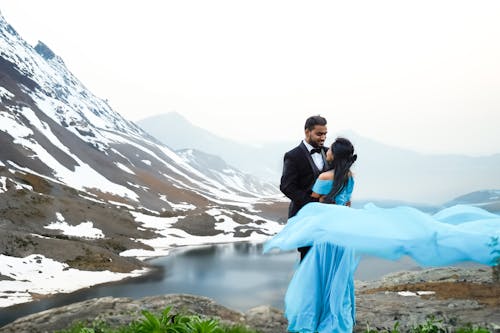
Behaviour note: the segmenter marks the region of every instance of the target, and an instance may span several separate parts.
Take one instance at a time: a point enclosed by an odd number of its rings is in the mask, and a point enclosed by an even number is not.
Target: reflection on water
[[[298,259],[297,252],[262,254],[262,244],[242,243],[231,244],[212,245],[177,249],[170,256],[154,259],[149,262],[157,268],[150,274],[137,278],[101,285],[70,294],[62,294],[39,301],[10,307],[0,311],[0,325],[4,325],[18,317],[48,309],[92,298],[105,296],[139,298],[149,296],[173,293],[186,293],[205,296],[215,299],[220,304],[243,311],[255,306],[266,304],[283,309],[283,297]],[[362,280],[374,280],[387,273],[402,270],[419,269],[410,259],[391,262],[375,258],[363,258],[358,267],[355,278]]]

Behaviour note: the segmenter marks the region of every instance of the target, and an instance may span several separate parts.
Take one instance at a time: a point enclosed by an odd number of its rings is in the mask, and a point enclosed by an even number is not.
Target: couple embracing
[[[301,263],[290,284],[285,299],[287,317],[290,331],[303,332],[327,331],[338,326],[338,331],[351,331],[353,326],[355,309],[354,300],[353,273],[355,266],[353,252],[333,244],[325,243],[312,246],[298,247]],[[291,200],[288,218],[294,217],[300,209],[308,203],[315,202],[350,206],[350,199],[354,183],[350,169],[357,157],[350,141],[344,138],[337,138],[329,148],[323,146],[327,133],[327,120],[319,115],[310,117],[305,121],[305,138],[298,146],[285,154],[280,189]],[[332,313],[329,305],[331,296],[342,298],[344,305],[341,309],[342,313]],[[343,283],[338,284],[331,283],[342,276]]]
[[[500,216],[475,207],[462,205],[446,208],[432,215],[420,211],[412,207],[405,206],[383,209],[370,204],[360,209],[350,209],[354,182],[350,168],[357,158],[350,140],[338,137],[329,148],[323,146],[327,132],[327,120],[319,115],[307,118],[305,125],[305,139],[295,148],[285,154],[280,189],[291,201],[289,209],[289,219],[285,228],[264,244],[264,253],[272,249],[291,250],[297,248],[300,253],[300,262],[288,287],[285,297],[285,314],[290,332],[313,333],[352,332],[355,322],[355,311],[354,274],[358,261],[358,254],[368,254],[395,261],[405,254],[423,266],[444,266],[463,261],[471,261],[493,266],[498,264],[494,249],[490,246],[492,240],[500,238]]]

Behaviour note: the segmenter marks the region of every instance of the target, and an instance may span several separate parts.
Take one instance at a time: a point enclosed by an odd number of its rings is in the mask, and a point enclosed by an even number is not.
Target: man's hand
[[[351,207],[351,201],[347,201],[349,202],[346,202],[345,206]]]

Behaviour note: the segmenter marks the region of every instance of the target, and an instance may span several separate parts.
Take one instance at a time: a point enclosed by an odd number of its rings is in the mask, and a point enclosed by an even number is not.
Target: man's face
[[[318,148],[323,146],[324,143],[326,139],[327,130],[326,126],[319,125],[315,125],[313,129],[312,130],[306,129],[305,132],[305,136],[306,142],[307,142],[314,147]]]

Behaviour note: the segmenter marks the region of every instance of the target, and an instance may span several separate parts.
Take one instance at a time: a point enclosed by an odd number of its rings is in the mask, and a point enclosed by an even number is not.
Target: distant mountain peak
[[[154,115],[145,119],[158,119],[175,122],[177,124],[188,124],[193,127],[193,124],[185,117],[180,113],[176,111],[170,111],[165,113],[161,114]]]

